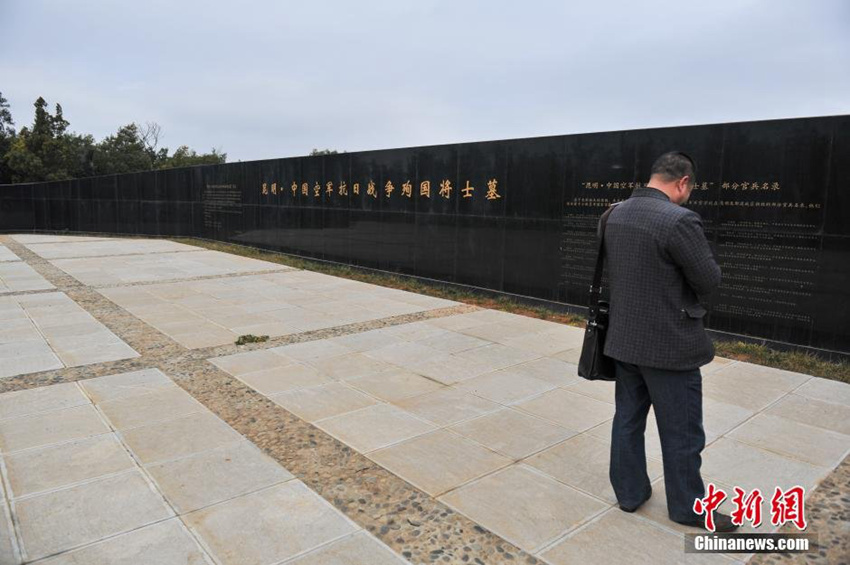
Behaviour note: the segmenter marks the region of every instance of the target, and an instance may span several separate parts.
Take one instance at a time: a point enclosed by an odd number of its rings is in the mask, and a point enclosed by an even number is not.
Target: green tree
[[[94,150],[96,143],[92,135],[88,134],[83,135],[65,133],[63,147],[64,155],[64,160],[71,178],[78,178],[96,175],[93,164]]]
[[[115,134],[106,138],[95,147],[94,166],[95,174],[117,174],[135,171],[180,167],[209,164],[218,164],[226,162],[226,154],[214,149],[209,153],[200,154],[186,146],[181,146],[170,156],[167,148],[158,146],[161,133],[161,127],[152,121],[142,125],[134,123],[124,126]]]
[[[200,165],[218,164],[222,164],[226,162],[227,154],[217,149],[213,148],[210,153],[199,154],[185,145],[177,148],[173,154],[160,161],[157,168],[162,169]]]
[[[0,182],[30,182],[60,180],[96,175],[117,174],[147,170],[210,164],[226,163],[226,153],[214,149],[209,153],[198,153],[187,146],[181,146],[170,156],[167,148],[158,146],[161,133],[160,125],[149,121],[143,125],[133,123],[123,126],[114,134],[97,143],[91,135],[82,135],[68,132],[69,123],[64,117],[61,105],[56,103],[53,115],[43,97],[36,99],[33,123],[30,127],[23,127],[16,135],[8,103],[0,94]]]
[[[69,124],[64,118],[61,105],[56,104],[55,113],[51,115],[46,101],[40,96],[35,103],[35,117],[31,128],[23,127],[12,144],[5,158],[5,162],[11,173],[12,182],[25,182],[63,180],[73,177],[80,169],[79,156],[69,150],[67,128]]]
[[[94,174],[98,175],[127,173],[137,171],[149,170],[153,168],[153,160],[140,136],[138,127],[134,122],[120,128],[114,135],[108,136],[95,146],[95,150],[93,162],[94,168]]]
[[[8,102],[0,91],[0,184],[12,183],[12,174],[6,163],[6,156],[14,143],[16,136],[13,119]]]
[[[310,156],[314,156],[331,155],[338,154],[338,151],[334,150],[326,149],[320,150],[316,148],[314,148],[309,155]]]

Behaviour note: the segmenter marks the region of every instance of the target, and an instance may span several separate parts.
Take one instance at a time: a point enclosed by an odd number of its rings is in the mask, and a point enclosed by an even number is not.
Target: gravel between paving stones
[[[749,563],[754,565],[821,564],[850,564],[850,457],[847,457],[818,487],[815,491],[807,496],[805,507],[808,526],[806,533],[815,533],[818,537],[818,553],[792,554],[762,554],[754,556]],[[779,533],[800,533],[793,525],[787,525],[779,529]]]
[[[413,563],[481,564],[512,563],[536,564],[540,561],[437,501],[320,430],[287,411],[205,360],[213,357],[360,332],[383,327],[478,310],[474,305],[462,305],[274,338],[266,342],[242,346],[230,345],[202,349],[188,350],[59,269],[10,238],[0,235],[0,241],[141,354],[140,358],[17,376],[0,380],[0,393],[80,380],[146,368],[159,368],[185,390],[349,517]]]
[[[480,564],[541,562],[420,491],[312,425],[299,418],[207,362],[208,358],[361,332],[377,328],[479,310],[476,306],[462,305],[273,338],[269,341],[241,346],[230,345],[190,350],[185,348],[7,236],[0,236],[1,242],[54,285],[80,305],[142,355],[138,358],[16,376],[0,380],[0,393],[155,367],[160,369],[176,383],[361,526],[370,531],[412,563]],[[850,563],[850,460],[848,456],[806,499],[809,532],[818,534],[820,548],[818,554],[757,554],[749,563],[772,565],[792,563]],[[259,273],[236,273],[198,279],[251,275]]]

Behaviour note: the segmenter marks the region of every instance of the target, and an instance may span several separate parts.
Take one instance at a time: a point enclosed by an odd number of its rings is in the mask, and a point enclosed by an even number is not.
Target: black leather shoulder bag
[[[602,300],[602,292],[601,283],[604,259],[604,237],[608,217],[616,204],[603,213],[601,220],[601,235],[599,239],[599,246],[593,281],[590,287],[589,293],[588,316],[582,349],[578,367],[578,375],[589,380],[604,380],[611,381],[615,380],[615,368],[614,361],[603,354],[609,315],[609,302]]]

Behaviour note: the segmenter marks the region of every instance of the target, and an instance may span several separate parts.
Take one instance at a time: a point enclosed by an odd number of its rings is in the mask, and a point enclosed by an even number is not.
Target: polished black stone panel
[[[458,206],[457,187],[459,182],[458,177],[458,146],[443,145],[410,150],[415,152],[417,165],[417,186],[418,190],[414,192],[416,203],[415,209],[417,213],[439,214],[457,214]]]
[[[49,202],[44,199],[33,199],[32,203],[33,207],[33,214],[36,225],[48,225],[49,219]]]
[[[263,162],[247,162],[242,165],[241,178],[236,184],[237,188],[241,189],[243,207],[239,227],[239,234],[260,228],[260,209],[271,195],[263,194]]]
[[[139,185],[140,200],[145,201],[156,201],[160,197],[157,190],[157,178],[158,176],[157,171],[144,172],[138,177]]]
[[[272,233],[280,224],[279,212],[281,208],[283,187],[281,185],[279,160],[265,160],[257,163],[257,168],[248,163],[245,169],[249,175],[259,175],[248,177],[248,186],[255,185],[259,188],[255,193],[258,205],[249,208],[254,214],[245,215],[246,208],[243,208],[243,218],[246,242],[260,246],[267,247],[272,239]],[[251,241],[258,236],[259,241]]]
[[[97,222],[97,201],[92,196],[94,181],[91,177],[85,179],[78,179],[76,183],[76,190],[80,196],[75,200],[77,211],[77,229],[86,232],[100,232]]]
[[[583,134],[567,141],[570,155],[568,170],[569,181],[564,194],[565,203],[578,199],[606,199],[611,202],[626,197],[631,188],[623,189],[622,184],[637,180],[636,146],[627,131],[595,134]],[[618,188],[614,188],[614,183],[619,183]]]
[[[374,152],[372,158],[380,173],[380,178],[377,182],[376,188],[381,211],[387,213],[394,213],[414,214],[417,201],[414,190],[417,180],[416,153],[409,150],[401,149]]]
[[[561,301],[558,291],[561,280],[562,265],[559,260],[562,235],[562,223],[560,219],[509,218],[505,220],[503,284],[502,291],[525,296],[532,296],[554,301]]]
[[[61,181],[53,183],[41,183],[33,185],[34,189],[37,187],[41,187],[41,191],[34,190],[33,194],[33,198],[44,198],[48,200],[66,200],[71,198],[71,185],[72,181]]]
[[[379,212],[381,208],[380,201],[383,164],[378,161],[379,152],[363,152],[350,155],[349,165],[351,190],[350,205],[352,210],[375,212]]]
[[[117,182],[117,175],[108,175],[110,176],[94,177],[90,186],[90,190],[89,197],[93,199],[115,201],[117,194],[116,190]]]
[[[698,162],[697,185],[687,206],[701,215],[706,233],[724,273],[706,321],[715,330],[850,354],[850,158],[850,116],[839,116],[556,136],[279,159],[0,187],[0,232],[41,230],[172,236],[196,236],[584,306],[597,248],[595,231],[599,216],[612,203],[628,198],[635,187],[647,182],[653,160],[667,150],[683,150]]]
[[[293,234],[297,241],[297,245],[300,253],[310,257],[324,259],[323,216],[323,209],[317,205],[315,206],[305,206],[300,209],[300,228],[297,234]],[[311,198],[321,198],[319,197],[311,196]]]
[[[31,231],[35,225],[35,219],[34,204],[32,198],[15,198],[7,197],[0,200],[0,217],[3,217],[0,225],[4,231]]]
[[[297,243],[297,236],[300,232],[300,210],[296,207],[281,207],[279,210],[279,216],[280,224],[273,233],[274,239],[272,243],[276,246],[276,250],[287,253],[297,254],[299,250]]]
[[[207,238],[228,241],[237,241],[243,230],[243,217],[250,216],[255,212],[247,203],[247,199],[252,196],[245,188],[243,176],[243,163],[235,163],[228,165],[219,165],[197,168],[202,171],[196,183],[200,195],[196,221],[202,228],[198,233]]]
[[[378,240],[373,244],[378,252],[378,263],[377,268],[384,270],[415,274],[416,215],[399,211],[382,211],[378,220]]]
[[[165,181],[165,185],[168,196],[167,200],[177,200],[185,202],[189,202],[197,200],[200,195],[193,183],[193,172],[194,168],[183,168],[181,169],[172,169],[164,171]]]
[[[414,249],[414,257],[417,275],[452,282],[456,282],[457,248],[457,216],[449,214],[416,213],[416,239]]]
[[[458,145],[458,183],[457,187],[458,215],[463,216],[505,217],[505,195],[508,188],[507,183],[508,158],[507,156],[508,142],[496,141],[498,142],[471,143]],[[522,194],[531,192],[534,188],[518,184],[515,189]]]
[[[349,248],[351,255],[351,263],[371,268],[380,268],[381,254],[383,250],[379,244],[381,235],[380,217],[379,213],[354,209],[350,211]]]
[[[167,206],[160,202],[156,201],[141,201],[139,225],[140,233],[148,235],[162,235],[162,227],[166,222],[166,210]]]
[[[278,159],[279,174],[280,204],[281,208],[289,208],[302,205],[304,198],[302,194],[301,158]]]
[[[96,231],[107,233],[118,233],[116,202],[114,199],[110,200],[103,199],[92,201],[96,204],[95,221]]]
[[[850,278],[848,274],[848,265],[850,254],[850,237],[843,235],[825,235],[822,240],[822,245],[819,257],[818,270],[813,286],[816,291],[809,300],[809,306],[812,317],[815,321],[812,325],[810,342],[821,348],[844,352],[850,351],[850,332],[848,328],[850,317],[850,301],[848,297],[848,282]]]
[[[346,154],[322,156],[323,178],[322,189],[323,201],[328,209],[339,210],[346,210],[350,209],[350,198],[351,196],[349,188],[350,166],[350,156]]]
[[[505,215],[511,218],[560,219],[564,206],[564,192],[567,181],[568,165],[567,140],[563,137],[545,137],[525,140],[513,140],[504,142],[507,160],[507,177],[500,192],[504,201]],[[572,176],[568,181],[573,182]]]
[[[302,200],[302,207],[309,208],[323,209],[323,205],[325,201],[325,190],[323,157],[319,156],[311,158],[301,158],[301,185],[307,184],[307,193]]]
[[[117,175],[116,194],[117,200],[122,201],[137,202],[140,198],[140,179],[145,175],[150,173],[130,173],[132,174]]]
[[[830,155],[830,165],[825,202],[824,233],[850,237],[850,116],[841,116],[831,120],[832,132],[832,143],[829,151]]]
[[[45,229],[51,231],[63,231],[71,229],[72,215],[68,200],[55,199],[47,201],[48,207],[48,217]]]
[[[346,208],[331,208],[323,211],[324,215],[324,221],[322,237],[324,245],[323,249],[324,255],[324,259],[342,263],[349,263],[351,254],[350,247],[350,237],[348,226],[350,219],[350,210]]]
[[[45,200],[49,191],[50,184],[39,183],[30,185],[30,197],[35,201]]]
[[[505,268],[504,255],[505,219],[500,217],[459,216],[456,232],[456,282],[474,286],[502,290],[503,269]]]
[[[323,228],[323,259],[344,263],[350,262],[350,239],[349,228],[351,208],[350,203],[351,194],[349,189],[350,159],[349,154],[336,154],[321,157],[322,169]]]
[[[117,233],[126,234],[133,234],[140,233],[139,223],[140,213],[140,205],[138,201],[119,201],[117,205],[117,218],[118,226]]]
[[[161,232],[157,235],[170,236],[189,236],[193,235],[193,214],[194,204],[191,202],[177,202],[166,206],[166,214],[165,223],[161,228]]]

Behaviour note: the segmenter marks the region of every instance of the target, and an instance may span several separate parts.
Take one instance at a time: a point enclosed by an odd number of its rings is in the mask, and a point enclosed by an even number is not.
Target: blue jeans
[[[616,361],[616,413],[613,421],[610,472],[610,479],[620,506],[636,507],[649,496],[650,482],[647,474],[644,435],[648,410],[653,405],[661,443],[666,494],[669,518],[675,521],[689,521],[697,517],[693,510],[694,499],[704,497],[704,485],[700,474],[701,452],[705,445],[702,411],[702,379],[700,370],[672,371],[645,367]]]

